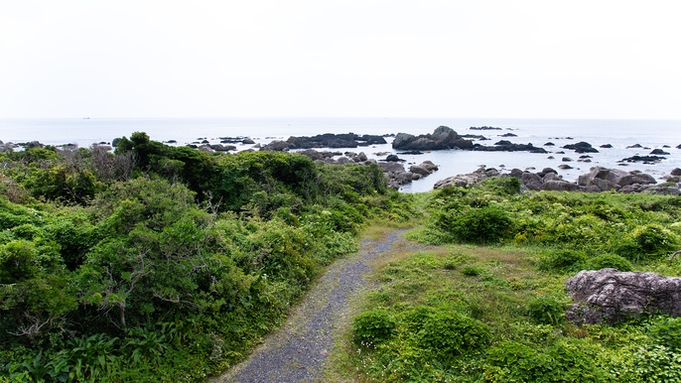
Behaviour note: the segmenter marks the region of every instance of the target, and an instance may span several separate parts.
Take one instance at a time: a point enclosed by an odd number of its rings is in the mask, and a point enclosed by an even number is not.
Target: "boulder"
[[[661,149],[655,149],[650,152],[650,155],[670,155],[670,153],[665,151]]]
[[[562,180],[548,180],[550,181],[544,181],[541,186],[539,190],[565,191],[576,191],[580,189],[577,184]]]
[[[577,153],[598,153],[599,151],[591,146],[592,145],[586,142],[579,142],[575,144],[571,144],[563,146],[564,149],[568,149],[573,150]]]
[[[676,168],[674,169],[669,173],[673,176],[681,176],[681,168]]]
[[[636,184],[648,185],[649,184],[656,184],[657,182],[654,177],[650,175],[645,173],[640,173],[632,172],[627,175],[621,178],[618,182],[618,186],[624,186]]]
[[[593,167],[590,172],[579,176],[577,181],[578,185],[585,187],[590,191],[605,191],[617,189],[619,187],[618,183],[622,177],[623,177],[629,174],[624,171],[616,169],[610,169],[602,167]]]
[[[433,187],[433,189],[439,189],[450,186],[467,187],[480,182],[485,179],[489,177],[487,171],[486,167],[481,167],[472,173],[468,174],[461,174],[443,179],[444,180],[437,181]],[[495,170],[489,173],[493,175],[495,171],[497,175],[499,174]]]
[[[555,173],[546,173],[543,177],[543,182],[551,181],[562,180],[561,176]]]
[[[406,160],[400,159],[397,155],[391,154],[386,157],[385,161],[392,162],[403,162]]]
[[[610,144],[603,144],[605,145],[601,145],[600,148],[612,148],[614,147]]]
[[[427,160],[425,161],[424,161],[418,166],[420,166],[426,169],[431,173],[438,170],[440,168],[431,161]]]
[[[237,149],[236,146],[230,145],[225,146],[221,144],[212,144],[214,145],[209,145],[211,149],[215,150],[213,151],[223,152],[230,151],[234,151]]]
[[[538,175],[534,173],[529,172],[525,171],[527,172],[523,172],[520,178],[521,183],[531,190],[540,190],[543,182],[542,178]]]
[[[568,293],[577,304],[571,307],[567,313],[568,319],[577,324],[595,324],[603,322],[612,324],[646,313],[662,313],[674,316],[681,316],[681,278],[665,277],[654,273],[620,272],[611,268],[598,270],[582,271],[565,282]]]
[[[279,152],[291,150],[292,145],[285,141],[275,140],[268,144],[261,147],[260,150],[277,151]]]
[[[399,163],[395,162],[380,162],[379,165],[383,170],[384,172],[389,173],[402,173],[406,171],[403,165]]]
[[[681,196],[681,191],[677,185],[662,184],[664,185],[657,185],[646,188],[643,192],[647,194],[664,195],[677,196]]]
[[[431,171],[430,171],[424,167],[419,165],[412,165],[409,169],[410,172],[416,174],[420,175],[422,178],[431,174]]]

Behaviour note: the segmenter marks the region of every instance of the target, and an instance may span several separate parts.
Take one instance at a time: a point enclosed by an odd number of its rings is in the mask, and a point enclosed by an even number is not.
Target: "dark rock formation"
[[[579,190],[579,186],[577,184],[562,180],[553,178],[555,177],[549,177],[552,179],[548,180],[545,179],[540,188],[540,190],[568,191],[575,191]]]
[[[491,139],[481,135],[465,134],[467,135],[461,135],[458,137],[469,139],[473,139],[483,141],[489,140]]]
[[[289,137],[286,142],[289,144],[289,149],[301,149],[324,148],[355,148],[359,146],[367,146],[387,143],[382,136],[372,135],[366,135],[360,136],[354,133],[340,134],[325,133],[311,137]]]
[[[619,162],[641,162],[645,164],[654,164],[666,159],[666,157],[658,156],[640,156],[636,155],[628,158],[623,159]]]
[[[554,146],[556,145],[552,142],[548,142],[543,145],[545,146]]]
[[[275,140],[266,145],[263,146],[259,149],[262,150],[276,151],[280,152],[283,151],[287,151],[291,149],[292,145],[285,141],[277,140]]]
[[[392,162],[404,162],[405,160],[399,158],[397,155],[391,154],[386,157],[385,161]]]
[[[478,151],[506,151],[510,152],[525,151],[532,153],[544,154],[548,153],[545,149],[536,147],[534,147],[531,143],[527,144],[516,144],[506,140],[502,140],[491,146],[484,146],[479,144],[475,144],[471,150]]]
[[[674,169],[669,173],[673,176],[681,176],[681,168],[676,168]]]
[[[392,147],[397,150],[416,150],[420,151],[427,150],[466,149],[473,147],[472,141],[461,138],[455,131],[448,127],[444,126],[440,126],[431,134],[415,136],[407,133],[398,133],[392,143]]]
[[[657,184],[656,180],[650,175],[645,173],[635,172],[630,172],[630,173],[621,178],[618,182],[618,186],[624,186],[636,184],[646,185],[649,184]]]
[[[571,307],[567,313],[568,319],[577,324],[595,324],[603,322],[612,324],[646,313],[663,313],[673,316],[681,316],[681,278],[664,277],[654,273],[620,272],[614,269],[607,268],[596,271],[582,271],[566,281],[566,286],[568,293],[577,304]]]
[[[209,145],[212,150],[220,152],[233,151],[237,150],[236,146],[230,145],[225,146],[221,144],[212,144],[214,145]]]
[[[610,144],[603,144],[605,145],[601,145],[600,148],[612,148],[614,147]]]
[[[643,147],[639,144],[633,144],[635,145],[627,146],[626,149],[627,149],[636,148],[634,149],[641,148]]]
[[[651,154],[649,155],[670,155],[670,153],[665,151],[661,149],[655,149],[649,153]]]
[[[481,127],[471,127],[468,129],[473,130],[502,130],[502,128],[496,127],[483,126]]]
[[[517,137],[517,135],[512,133],[506,133],[500,136],[501,137]]]
[[[598,153],[599,151],[591,146],[592,145],[586,142],[579,142],[575,144],[571,144],[563,146],[564,149],[568,149],[573,150],[577,153]]]

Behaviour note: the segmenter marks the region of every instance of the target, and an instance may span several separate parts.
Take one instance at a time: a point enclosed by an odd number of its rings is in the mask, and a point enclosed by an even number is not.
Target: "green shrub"
[[[519,179],[515,177],[491,177],[484,180],[480,186],[484,190],[494,193],[498,195],[507,195],[507,196],[519,194],[520,192],[521,183]]]
[[[484,374],[485,381],[497,383],[514,382],[595,382],[614,381],[608,372],[599,369],[596,363],[597,355],[600,350],[581,341],[570,342],[560,341],[539,352],[536,347],[512,341],[505,341],[496,346],[489,349]]]
[[[461,271],[463,275],[470,276],[477,276],[481,275],[484,271],[482,267],[474,265],[467,265],[463,267]]]
[[[655,321],[650,325],[649,330],[655,340],[660,344],[676,352],[681,351],[681,318],[677,317],[662,317]]]
[[[565,305],[552,297],[542,296],[532,299],[528,304],[528,314],[533,321],[538,324],[558,325],[564,322],[565,314]]]
[[[493,243],[498,242],[509,235],[509,231],[512,225],[512,220],[506,212],[497,207],[491,206],[485,206],[485,207],[469,210],[463,214],[456,217],[448,229],[456,238],[464,242],[476,243],[480,244],[485,243]]]
[[[633,261],[637,261],[656,257],[668,252],[678,250],[680,241],[678,236],[668,229],[657,223],[651,223],[649,224],[640,226],[636,228],[628,235],[624,239],[617,247],[617,253],[622,256]]]
[[[419,339],[419,343],[424,349],[428,350],[441,358],[447,359],[480,348],[489,343],[491,339],[489,327],[484,323],[457,312],[450,312],[438,311],[429,316],[418,335]]]
[[[592,258],[588,260],[587,265],[588,268],[594,270],[599,270],[605,268],[613,268],[619,271],[627,272],[633,270],[633,264],[628,260],[616,254],[606,253]]]
[[[359,346],[370,348],[390,338],[393,334],[396,324],[395,320],[387,311],[379,309],[375,309],[363,313],[357,316],[353,322],[353,341]]]
[[[553,251],[540,257],[538,264],[540,270],[548,271],[571,272],[579,271],[584,268],[587,260],[587,256],[585,252],[576,250],[559,250],[557,251]]]

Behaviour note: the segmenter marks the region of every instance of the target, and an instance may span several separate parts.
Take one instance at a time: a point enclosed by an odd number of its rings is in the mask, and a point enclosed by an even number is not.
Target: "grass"
[[[419,306],[456,310],[491,326],[495,339],[503,339],[515,331],[519,317],[526,322],[527,302],[538,296],[563,294],[563,279],[537,273],[534,265],[529,261],[530,255],[522,251],[514,249],[464,245],[447,245],[443,246],[429,246],[416,251],[412,249],[397,249],[374,261],[371,277],[372,288],[354,300],[348,311],[354,315],[370,309],[383,308],[398,317]],[[363,382],[390,381],[377,379],[368,372],[366,355],[352,341],[352,327],[346,324],[340,330],[325,373],[324,382]]]

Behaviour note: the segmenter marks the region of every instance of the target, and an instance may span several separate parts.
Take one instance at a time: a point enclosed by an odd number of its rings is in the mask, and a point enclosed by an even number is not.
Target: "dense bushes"
[[[681,248],[681,207],[675,201],[676,197],[606,193],[533,192],[522,195],[515,193],[513,188],[498,186],[511,182],[502,177],[470,188],[449,187],[432,193],[429,204],[431,219],[427,227],[414,237],[434,244],[460,242],[483,244],[501,243],[525,246],[537,246],[545,248],[539,261],[542,269],[569,272],[588,267],[613,267],[628,270],[633,269],[631,263],[652,262]]]
[[[119,141],[115,156],[97,147],[76,150],[36,149],[0,155],[5,163],[0,185],[0,381],[199,381],[241,359],[265,333],[276,327],[325,265],[357,248],[355,235],[372,216],[404,221],[414,215],[407,196],[388,190],[382,172],[375,166],[326,166],[295,154],[261,152],[213,155],[187,148],[171,147],[150,140],[145,133],[136,133]]]

